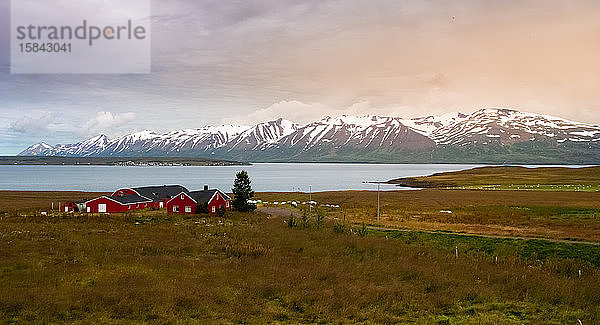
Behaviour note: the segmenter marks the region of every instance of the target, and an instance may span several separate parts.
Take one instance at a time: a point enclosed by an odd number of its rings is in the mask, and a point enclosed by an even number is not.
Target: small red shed
[[[66,202],[63,207],[63,211],[66,212],[78,212],[79,210],[78,206],[76,202]]]

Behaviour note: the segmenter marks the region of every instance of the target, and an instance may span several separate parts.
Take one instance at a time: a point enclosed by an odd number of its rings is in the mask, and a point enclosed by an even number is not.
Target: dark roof
[[[190,197],[192,197],[197,203],[201,204],[208,203],[208,201],[212,198],[215,193],[215,192],[219,192],[221,196],[223,196],[225,200],[230,200],[230,197],[226,194],[217,189],[213,189],[209,190],[193,191],[188,193]]]
[[[118,196],[114,196],[108,197],[111,199],[120,203],[124,204],[128,204],[145,203],[151,201],[148,198],[140,196],[135,194],[131,194],[131,195]]]
[[[189,190],[183,186],[179,185],[165,185],[161,186],[152,186],[132,188],[134,190],[140,195],[148,198],[154,201],[162,201],[166,199],[169,199],[178,194],[182,192],[189,193]]]

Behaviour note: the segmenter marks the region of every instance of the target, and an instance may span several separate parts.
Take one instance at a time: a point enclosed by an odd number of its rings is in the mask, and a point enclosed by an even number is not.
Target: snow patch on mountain
[[[113,139],[100,135],[77,143],[52,146],[42,142],[28,148],[19,154],[29,156],[162,156],[187,154],[191,155],[218,154],[225,157],[247,152],[281,152],[286,149],[287,154],[315,150],[325,153],[340,150],[348,152],[383,149],[390,151],[403,150],[421,150],[438,146],[482,144],[498,143],[502,145],[545,139],[560,143],[571,142],[576,143],[600,141],[600,126],[575,122],[552,116],[522,112],[505,108],[484,108],[470,114],[454,113],[414,118],[385,117],[372,115],[328,117],[302,126],[282,118],[252,126],[234,125],[206,126],[201,128],[176,130],[161,134],[148,130],[134,133]]]

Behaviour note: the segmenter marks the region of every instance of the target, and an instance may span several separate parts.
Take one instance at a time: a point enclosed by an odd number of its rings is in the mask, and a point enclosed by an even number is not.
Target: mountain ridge
[[[253,161],[343,161],[404,162],[461,162],[600,163],[600,126],[539,114],[529,113],[507,108],[484,108],[469,114],[451,113],[406,119],[373,115],[328,117],[302,125],[282,118],[257,124],[253,126],[225,125],[172,131],[162,134],[147,130],[112,139],[99,135],[77,143],[52,146],[42,142],[33,145],[21,152],[18,156],[25,156],[126,157],[161,156],[204,157]]]

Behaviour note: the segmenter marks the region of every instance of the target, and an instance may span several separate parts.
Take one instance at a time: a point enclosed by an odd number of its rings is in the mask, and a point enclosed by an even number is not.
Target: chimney
[[[204,191],[208,191],[209,187],[208,185],[204,185]]]

